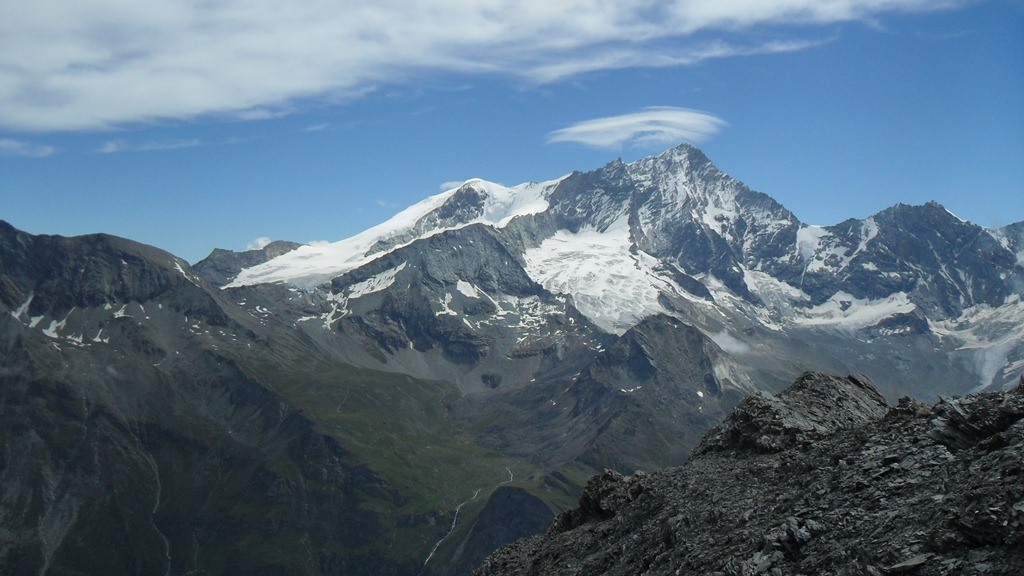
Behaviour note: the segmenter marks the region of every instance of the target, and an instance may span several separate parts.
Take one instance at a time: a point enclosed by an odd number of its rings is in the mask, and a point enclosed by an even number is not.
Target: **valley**
[[[0,222],[0,518],[0,572],[13,573],[470,574],[497,546],[545,531],[557,514],[575,507],[589,477],[609,469],[625,475],[683,464],[710,431],[751,395],[779,393],[805,371],[865,375],[890,404],[907,395],[931,403],[943,396],[1010,389],[1024,373],[1024,235],[1020,223],[993,230],[961,220],[938,205],[895,206],[868,218],[823,227],[804,224],[788,209],[720,171],[695,147],[682,145],[657,156],[512,188],[476,179],[429,198],[355,237],[322,246],[280,242],[247,253],[218,250],[194,265],[153,247],[106,235],[73,237],[31,235]]]

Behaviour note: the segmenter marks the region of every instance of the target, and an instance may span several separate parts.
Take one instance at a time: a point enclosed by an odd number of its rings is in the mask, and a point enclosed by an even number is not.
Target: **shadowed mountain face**
[[[931,407],[906,397],[893,409],[864,377],[839,378],[807,373],[779,396],[756,395],[744,400],[724,422],[713,429],[684,466],[625,477],[609,470],[589,480],[577,508],[562,513],[544,535],[517,542],[498,551],[475,573],[479,576],[573,574],[647,575],[692,574],[1017,574],[1024,558],[1024,388],[944,400]]]
[[[5,573],[177,573],[198,570],[214,573],[302,573],[311,556],[324,565],[341,562],[384,573],[398,573],[401,565],[357,550],[370,546],[389,529],[380,514],[361,506],[376,499],[400,504],[403,496],[334,438],[322,433],[307,413],[272,389],[228,343],[239,349],[262,345],[255,333],[179,259],[155,249],[103,235],[73,239],[26,235],[4,226],[0,240],[0,300],[6,304],[0,319],[0,438],[4,447],[0,479],[4,528],[0,565]],[[20,302],[15,315],[8,302]]]
[[[280,242],[244,254],[218,250],[194,266],[161,250],[105,235],[70,238],[28,235],[0,222],[0,439],[5,447],[0,464],[0,571],[114,573],[465,574],[493,548],[546,526],[551,515],[572,505],[589,476],[608,467],[622,473],[682,464],[704,434],[750,394],[779,390],[805,369],[867,373],[887,399],[1000,388],[1024,370],[1022,237],[1018,225],[990,231],[959,220],[937,205],[892,208],[865,220],[824,227],[806,226],[784,207],[724,174],[694,147],[681,146],[656,157],[510,188],[475,179],[416,205],[378,227],[336,244],[309,246]],[[818,421],[810,428],[729,440],[778,451],[829,424]],[[786,403],[755,397],[784,414]],[[114,552],[96,553],[111,541],[125,543]]]

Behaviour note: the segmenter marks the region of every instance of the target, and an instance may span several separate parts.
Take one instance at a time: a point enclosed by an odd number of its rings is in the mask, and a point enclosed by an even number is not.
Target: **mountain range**
[[[545,530],[557,512],[571,508],[589,476],[608,467],[623,473],[677,465],[747,395],[780,391],[804,370],[866,374],[886,399],[908,395],[923,399],[1010,386],[1024,370],[1024,222],[992,230],[961,220],[936,204],[895,206],[868,218],[825,227],[804,224],[782,205],[723,173],[693,146],[683,145],[654,157],[513,188],[475,179],[407,208],[392,219],[347,240],[318,246],[278,242],[248,253],[219,250],[193,265],[158,249],[102,234],[72,238],[27,234],[0,222],[0,516],[0,565],[5,573],[82,573],[467,574],[499,545]]]

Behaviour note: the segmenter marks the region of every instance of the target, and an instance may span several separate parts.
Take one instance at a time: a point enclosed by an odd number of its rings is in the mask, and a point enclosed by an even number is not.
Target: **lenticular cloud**
[[[650,107],[634,113],[585,121],[553,132],[548,135],[548,143],[563,142],[576,143],[598,148],[617,148],[625,145],[638,146],[651,146],[677,143],[681,141],[700,142],[720,131],[727,122],[708,113],[684,108],[668,107]]]

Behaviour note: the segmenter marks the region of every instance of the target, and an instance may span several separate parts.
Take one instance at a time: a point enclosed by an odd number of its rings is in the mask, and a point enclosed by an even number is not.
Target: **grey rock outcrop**
[[[546,534],[501,548],[475,573],[479,576],[520,575],[647,574],[768,575],[805,574],[867,575],[898,574],[1018,574],[1024,563],[1024,388],[942,400],[933,407],[905,398],[889,409],[866,379],[805,374],[792,388],[774,398],[756,396],[746,399],[724,423],[712,431],[685,466],[627,477],[609,471],[590,480],[577,508],[561,514]]]

